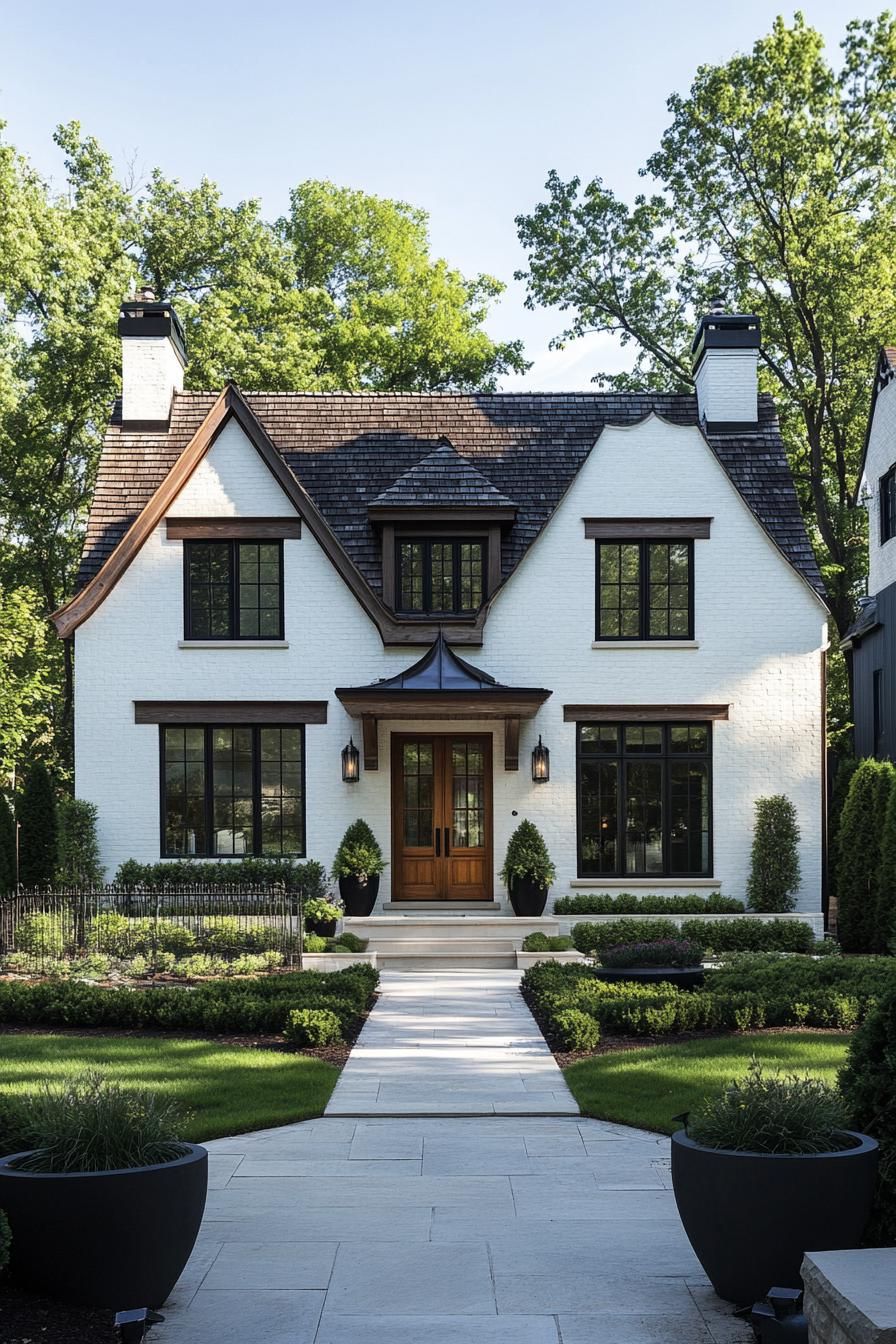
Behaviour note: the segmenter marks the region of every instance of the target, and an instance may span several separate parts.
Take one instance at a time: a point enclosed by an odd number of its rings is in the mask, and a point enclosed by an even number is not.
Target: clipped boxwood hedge
[[[779,1026],[854,1029],[888,991],[896,991],[896,958],[815,958],[797,957],[743,956],[726,967],[708,973],[702,990],[684,991],[670,984],[644,985],[627,982],[602,982],[591,966],[543,962],[525,971],[521,990],[549,1038],[565,1047],[569,1036],[565,1014],[573,1010],[593,1017],[604,1034],[642,1036],[702,1030],[742,1030]]]
[[[191,989],[169,986],[112,989],[71,981],[37,982],[0,982],[0,1020],[3,1024],[82,1027],[109,1027],[123,1029],[198,1030],[209,1033],[282,1033],[293,1009],[328,1009],[338,1017],[343,1035],[351,1033],[368,1007],[378,983],[378,972],[371,966],[359,964],[334,972],[303,971],[243,980],[215,980]]]
[[[810,924],[795,920],[723,919],[715,920],[693,919],[683,920],[680,927],[670,919],[637,920],[622,918],[615,921],[599,924],[584,922],[574,925],[571,934],[575,948],[586,955],[594,955],[604,948],[619,944],[683,939],[699,943],[710,952],[767,951],[809,952],[816,941]]]
[[[596,893],[582,893],[577,895],[560,897],[555,901],[554,914],[680,915],[687,914],[742,914],[745,910],[745,904],[740,900],[714,893],[704,898],[696,894],[665,896],[661,895],[622,893],[613,896]]]

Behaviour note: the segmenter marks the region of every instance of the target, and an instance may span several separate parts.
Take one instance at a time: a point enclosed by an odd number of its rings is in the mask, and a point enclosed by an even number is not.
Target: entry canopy
[[[495,678],[462,659],[453,652],[441,632],[425,655],[410,667],[393,676],[365,686],[336,688],[335,694],[350,715],[362,719],[365,770],[378,769],[377,722],[379,718],[402,719],[505,719],[505,770],[518,770],[519,720],[533,717],[552,693],[549,689],[511,687],[498,682]]]

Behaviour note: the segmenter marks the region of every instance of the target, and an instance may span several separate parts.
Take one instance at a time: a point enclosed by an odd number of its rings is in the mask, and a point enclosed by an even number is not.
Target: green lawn
[[[565,1069],[565,1078],[584,1114],[669,1134],[680,1127],[671,1117],[696,1108],[703,1097],[720,1092],[728,1081],[745,1073],[754,1054],[769,1069],[780,1067],[785,1073],[810,1074],[833,1084],[847,1054],[849,1037],[841,1033],[798,1032],[781,1034],[750,1034],[692,1041],[681,1044],[613,1052],[585,1059]]]
[[[47,1081],[56,1082],[87,1069],[97,1069],[113,1081],[150,1088],[178,1100],[191,1114],[183,1137],[196,1141],[312,1118],[323,1113],[338,1076],[336,1067],[307,1056],[249,1047],[227,1046],[208,1041],[167,1038],[21,1034],[0,1036],[0,1091],[27,1092]]]

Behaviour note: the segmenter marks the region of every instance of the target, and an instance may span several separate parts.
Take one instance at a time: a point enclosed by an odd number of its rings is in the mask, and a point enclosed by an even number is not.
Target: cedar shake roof
[[[386,508],[423,507],[516,508],[515,502],[504,495],[471,463],[459,455],[447,438],[430,454],[403,474],[390,486],[373,499],[369,507]]]
[[[244,393],[244,399],[361,574],[377,595],[382,593],[382,568],[378,532],[366,513],[403,480],[427,484],[453,444],[463,490],[479,481],[478,501],[495,505],[492,490],[517,507],[516,519],[502,537],[502,579],[507,577],[545,526],[606,425],[633,426],[653,412],[676,425],[699,425],[695,395],[642,393],[506,394]],[[186,392],[175,394],[168,433],[143,432],[122,428],[118,402],[104,442],[77,583],[78,592],[96,574],[170,470],[217,400],[216,393]],[[797,572],[823,597],[824,589],[803,522],[780,435],[773,400],[763,394],[760,398],[758,428],[706,436],[714,453],[751,510]]]

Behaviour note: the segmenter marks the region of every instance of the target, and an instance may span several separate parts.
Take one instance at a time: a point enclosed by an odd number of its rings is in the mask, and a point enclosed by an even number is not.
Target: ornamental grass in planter
[[[556,878],[556,870],[550,858],[545,841],[537,827],[525,818],[510,837],[500,875],[507,888],[512,908],[518,917],[537,917],[543,914],[550,886]]]
[[[839,1093],[816,1079],[765,1073],[755,1059],[745,1079],[730,1084],[720,1097],[709,1099],[672,1137],[672,1178],[677,1207],[690,1242],[718,1296],[743,1306],[764,1298],[770,1286],[801,1287],[800,1268],[804,1252],[858,1247],[872,1208],[878,1153],[875,1140],[847,1129],[847,1113]]]
[[[702,965],[704,950],[700,944],[688,939],[661,939],[649,941],[619,944],[601,949],[597,954],[599,965],[596,972],[599,979],[611,981],[630,980],[641,984],[672,983],[681,988],[691,988],[702,984],[704,980]]]
[[[3,1148],[8,1155],[0,1157],[0,1207],[6,1210],[12,1233],[11,1269],[16,1279],[30,1290],[73,1303],[116,1310],[140,1306],[159,1307],[170,1294],[194,1247],[205,1205],[207,1186],[207,1151],[179,1138],[184,1115],[176,1106],[148,1092],[121,1088],[87,1072],[61,1087],[48,1087],[3,1109]]]
[[[346,915],[368,917],[374,908],[379,889],[381,875],[386,865],[381,848],[368,824],[362,819],[358,819],[349,825],[336,852],[332,868],[332,875],[337,880]]]

